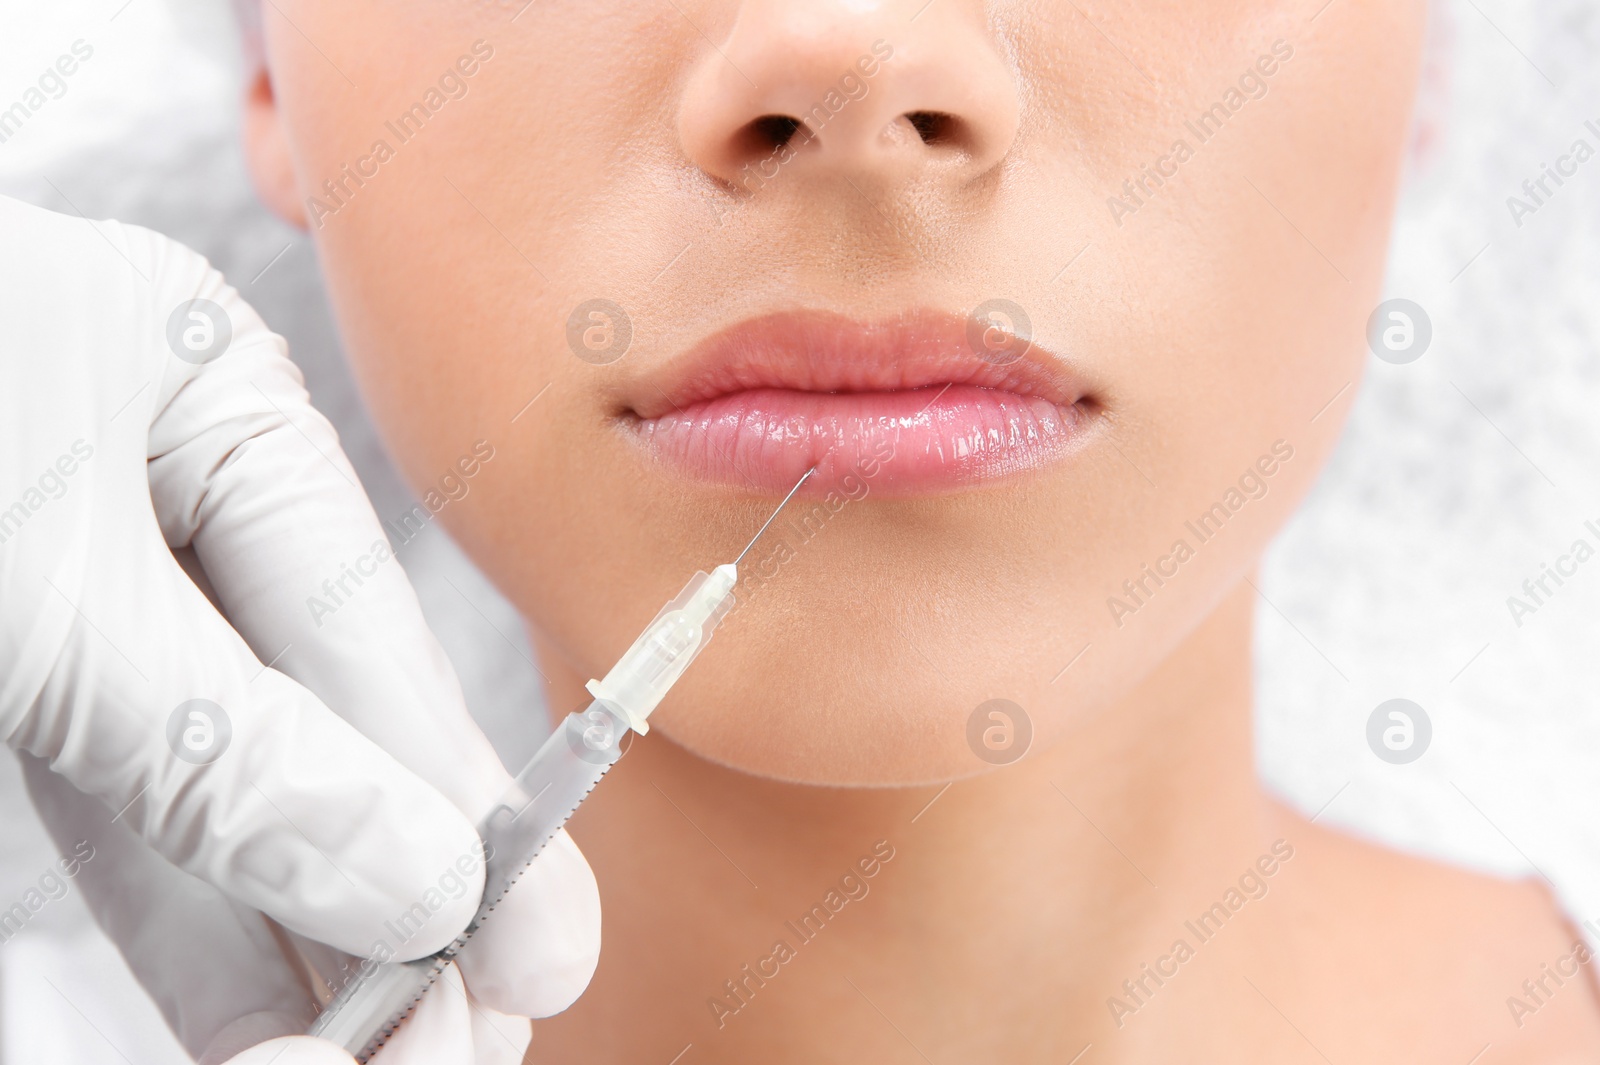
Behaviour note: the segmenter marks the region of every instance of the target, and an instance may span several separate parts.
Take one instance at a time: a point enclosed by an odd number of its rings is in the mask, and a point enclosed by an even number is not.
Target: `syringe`
[[[815,469],[808,469],[734,561],[694,575],[682,591],[661,610],[602,680],[587,682],[593,702],[568,715],[543,744],[478,828],[486,846],[485,894],[472,920],[455,942],[433,955],[412,961],[365,965],[332,999],[310,1028],[310,1034],[334,1041],[365,1064],[403,1023],[448,963],[461,955],[496,905],[625,750],[628,732],[647,733],[649,716],[703,648],[732,605],[738,565]]]

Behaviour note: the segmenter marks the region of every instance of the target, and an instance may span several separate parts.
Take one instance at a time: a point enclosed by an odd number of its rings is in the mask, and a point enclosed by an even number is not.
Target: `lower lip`
[[[631,428],[656,458],[697,478],[770,491],[786,491],[810,468],[817,470],[805,487],[806,494],[820,494],[839,486],[856,490],[849,477],[870,482],[872,490],[906,495],[958,488],[1038,468],[1060,455],[1083,429],[1086,417],[1082,404],[1063,406],[1038,397],[960,384],[888,392],[825,393],[780,389],[756,389],[727,394],[656,417],[635,419]]]

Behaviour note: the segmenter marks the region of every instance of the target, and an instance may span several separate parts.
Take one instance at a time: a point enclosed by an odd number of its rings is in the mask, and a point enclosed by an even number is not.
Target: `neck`
[[[1268,808],[1255,781],[1250,720],[1250,588],[1243,583],[1138,689],[1056,745],[999,770],[941,787],[865,789],[810,787],[762,779],[709,763],[655,734],[636,744],[570,825],[600,879],[605,917],[605,951],[591,991],[572,1010],[540,1026],[535,1038],[557,1061],[568,1046],[577,1060],[668,1060],[688,1043],[696,1044],[696,1060],[823,1060],[840,1046],[883,1049],[872,1060],[900,1059],[909,1040],[923,1054],[974,1049],[973,1033],[984,1033],[980,1056],[1070,1058],[1109,1024],[1108,999],[1184,932],[1182,925],[1270,847]],[[553,705],[577,705],[582,694],[574,678],[570,691],[552,691]],[[618,1010],[627,1011],[628,1025],[610,1023]]]

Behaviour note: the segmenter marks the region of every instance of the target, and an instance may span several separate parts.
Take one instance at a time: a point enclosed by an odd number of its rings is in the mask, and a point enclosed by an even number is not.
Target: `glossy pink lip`
[[[832,313],[811,311],[767,315],[725,329],[635,384],[626,420],[638,440],[657,458],[695,477],[768,491],[785,491],[811,466],[817,469],[803,491],[813,495],[866,482],[870,491],[906,495],[951,489],[1037,468],[1061,454],[1086,426],[1094,403],[1058,359],[1034,345],[1004,365],[978,357],[967,338],[968,318],[921,311],[874,323],[861,323]]]

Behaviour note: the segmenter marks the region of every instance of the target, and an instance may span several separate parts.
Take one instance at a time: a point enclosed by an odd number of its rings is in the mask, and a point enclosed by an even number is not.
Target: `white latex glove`
[[[529,1042],[528,1021],[494,1013],[470,1002],[459,972],[453,965],[448,968],[410,1020],[373,1059],[373,1065],[454,1065],[471,1061],[474,1065],[519,1065]],[[299,1037],[278,1039],[259,1044],[229,1060],[227,1065],[347,1065],[353,1059],[324,1041]]]
[[[287,931],[356,955],[426,956],[449,942],[470,917],[483,891],[474,827],[510,779],[465,710],[459,686],[397,562],[370,560],[388,542],[328,422],[313,410],[283,343],[197,253],[139,227],[74,220],[0,198],[0,735],[21,754],[35,804],[64,854],[84,840],[93,850],[74,882],[186,1048],[210,1062],[268,1037],[305,1029],[314,1005]],[[439,984],[382,1064],[518,1061],[528,1038],[527,1017],[558,1013],[581,993],[599,956],[599,896],[584,858],[563,834],[500,908],[467,972]],[[314,619],[306,601],[367,556],[359,586],[348,577],[337,610]],[[192,546],[227,620],[194,585],[171,551]],[[277,1061],[349,1061],[328,1044],[301,1038]],[[394,922],[419,902],[432,915],[403,940]]]

